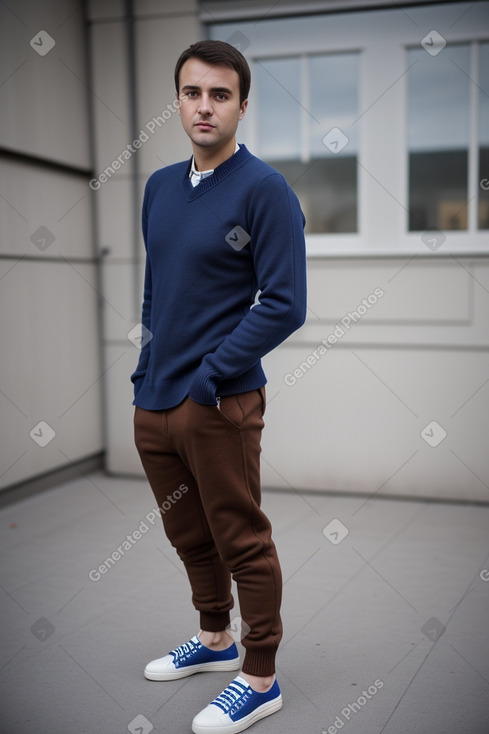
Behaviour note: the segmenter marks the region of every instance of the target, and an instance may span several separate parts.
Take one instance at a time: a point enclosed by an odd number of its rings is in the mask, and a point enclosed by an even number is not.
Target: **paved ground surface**
[[[253,734],[489,734],[489,507],[292,493],[264,492],[263,505],[272,520],[284,576],[283,616],[285,632],[276,665],[285,703],[282,711],[252,727]],[[146,661],[160,656],[198,631],[198,619],[191,605],[188,582],[158,520],[151,524],[154,501],[145,481],[93,474],[1,509],[1,684],[0,731],[15,734],[148,733],[189,734],[192,717],[230,681],[228,673],[200,674],[177,682],[157,683],[146,681],[142,674]],[[105,574],[91,573],[126,540],[126,551]]]

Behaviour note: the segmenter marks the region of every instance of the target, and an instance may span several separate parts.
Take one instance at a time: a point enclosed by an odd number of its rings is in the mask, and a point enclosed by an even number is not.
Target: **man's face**
[[[247,99],[240,105],[239,75],[235,70],[224,66],[210,65],[200,59],[192,57],[183,64],[180,73],[180,98],[181,104],[179,111],[183,127],[193,144],[205,148],[214,148],[217,152],[234,138],[239,121],[243,118],[247,105]]]

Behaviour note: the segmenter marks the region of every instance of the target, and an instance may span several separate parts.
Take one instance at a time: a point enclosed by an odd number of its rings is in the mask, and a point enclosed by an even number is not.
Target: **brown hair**
[[[176,91],[178,95],[180,86],[179,77],[182,66],[189,58],[196,57],[212,65],[219,65],[234,69],[238,73],[240,89],[240,105],[248,97],[251,81],[251,73],[247,62],[244,56],[232,45],[222,41],[216,40],[204,40],[193,44],[182,53],[177,61],[174,74]]]

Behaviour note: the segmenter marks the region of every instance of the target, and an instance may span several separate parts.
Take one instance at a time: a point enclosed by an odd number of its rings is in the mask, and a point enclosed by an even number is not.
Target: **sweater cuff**
[[[216,395],[217,383],[215,374],[209,370],[203,371],[199,370],[194,379],[190,388],[189,397],[195,402],[205,405],[216,405],[217,403]]]

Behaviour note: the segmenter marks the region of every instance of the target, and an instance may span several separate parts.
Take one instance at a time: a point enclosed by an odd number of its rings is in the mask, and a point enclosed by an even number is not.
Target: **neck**
[[[217,168],[222,163],[231,157],[234,153],[236,145],[236,140],[234,136],[233,138],[217,151],[213,148],[207,148],[193,144],[194,165],[197,171],[203,171]]]

